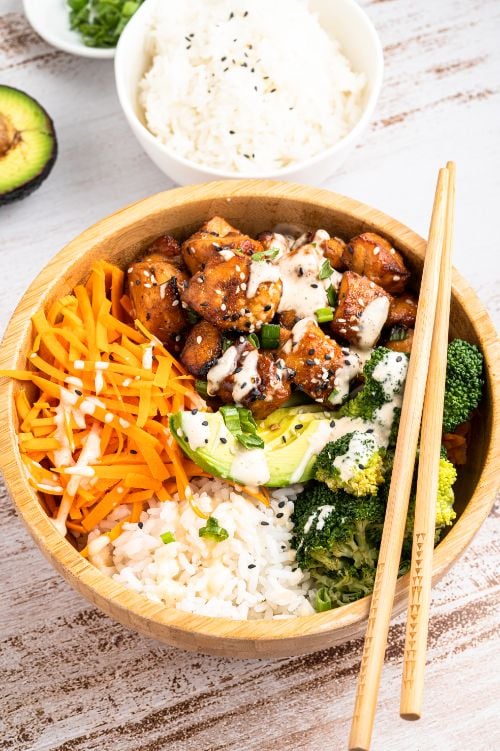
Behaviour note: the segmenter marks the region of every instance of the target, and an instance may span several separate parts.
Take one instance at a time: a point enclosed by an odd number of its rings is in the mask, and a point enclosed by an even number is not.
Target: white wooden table
[[[25,532],[1,486],[0,521],[0,748],[18,751],[195,751],[250,750],[308,751],[345,749],[362,641],[296,659],[241,661],[193,655],[164,647],[113,622],[82,600],[46,563]],[[386,73],[383,92],[369,137],[327,186],[387,211],[418,231],[426,234],[437,167],[451,157],[459,164],[456,265],[473,285],[499,322],[498,280],[500,169],[500,3],[496,0],[374,0],[363,2],[379,30],[385,47]],[[125,204],[171,186],[140,149],[122,118],[114,90],[112,64],[73,58],[46,46],[26,25],[19,0],[0,0],[0,81],[29,91],[44,104],[55,120],[61,153],[50,179],[27,200],[0,209],[0,328],[4,325],[28,283],[59,248],[88,225]],[[424,719],[413,725],[397,718],[403,631],[401,617],[392,627],[373,744],[374,751],[463,751],[496,751],[500,747],[499,696],[498,569],[500,558],[492,513],[464,557],[434,591]]]

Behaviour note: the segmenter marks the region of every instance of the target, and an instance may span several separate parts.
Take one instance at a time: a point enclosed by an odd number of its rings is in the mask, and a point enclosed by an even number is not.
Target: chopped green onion
[[[333,320],[334,316],[334,312],[332,307],[325,307],[319,309],[315,311],[315,315],[317,319],[318,323],[325,323]]]
[[[249,433],[254,433],[257,427],[256,423],[250,410],[243,407],[239,409],[240,424],[244,432]]]
[[[259,262],[267,260],[273,260],[280,254],[280,249],[272,247],[268,249],[260,252],[255,253],[251,256],[251,260],[255,262]]]
[[[334,270],[331,265],[329,260],[325,259],[321,267],[319,274],[319,279],[322,280],[326,279],[332,275]]]
[[[206,381],[200,380],[196,380],[195,383],[195,388],[196,390],[201,396],[206,397],[208,396],[208,385]]]
[[[127,23],[140,6],[144,0],[67,0],[70,24],[71,29],[78,31],[85,45],[90,47],[109,48],[115,47],[121,34]]]
[[[175,542],[175,538],[172,532],[168,531],[166,531],[160,535],[160,538],[164,544],[168,544],[172,542]]]
[[[200,316],[193,310],[189,307],[186,311],[187,318],[190,325],[194,325],[195,324],[200,320]]]
[[[394,326],[391,330],[389,338],[389,341],[403,341],[407,339],[408,333],[407,329],[401,326]]]
[[[315,608],[317,612],[322,612],[330,610],[332,607],[332,602],[326,587],[323,587],[317,590],[315,601]]]
[[[328,402],[335,404],[335,398],[336,398],[338,394],[338,390],[336,389],[334,389],[329,395],[327,399]]]
[[[223,354],[229,347],[233,346],[233,342],[229,339],[225,337],[222,340],[222,350]]]
[[[260,346],[259,338],[256,334],[252,333],[247,336],[247,339],[254,347],[258,349]]]
[[[230,431],[233,435],[238,436],[242,429],[241,427],[240,420],[239,409],[234,405],[223,405],[219,410],[223,417],[226,428]]]
[[[327,294],[327,298],[328,302],[331,307],[335,307],[337,302],[337,293],[333,285],[331,285],[326,290]]]
[[[204,537],[212,539],[216,542],[220,542],[228,538],[229,535],[226,529],[219,526],[218,520],[214,517],[210,516],[206,522],[206,526],[199,528],[199,537]]]
[[[277,324],[263,324],[261,331],[261,337],[262,347],[265,349],[272,349],[278,347],[280,342],[280,335],[281,327]]]
[[[248,449],[259,448],[263,448],[265,444],[262,438],[255,434],[251,434],[243,433],[238,436],[238,440],[241,445]]]

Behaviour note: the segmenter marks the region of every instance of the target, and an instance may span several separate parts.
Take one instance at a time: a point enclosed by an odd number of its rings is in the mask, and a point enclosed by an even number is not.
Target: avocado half
[[[57,156],[57,141],[53,123],[48,114],[38,102],[23,91],[0,84],[0,205],[25,197],[35,190],[49,175]]]

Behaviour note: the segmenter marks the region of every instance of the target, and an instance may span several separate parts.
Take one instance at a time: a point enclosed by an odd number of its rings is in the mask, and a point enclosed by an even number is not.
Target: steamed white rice
[[[153,62],[140,84],[140,100],[149,130],[175,154],[216,169],[251,173],[276,170],[313,156],[336,143],[353,128],[361,114],[365,76],[354,71],[333,37],[327,34],[309,8],[308,0],[209,0],[159,0],[147,41]]]
[[[219,480],[203,479],[193,481],[193,502],[204,513],[212,515],[229,534],[228,539],[218,543],[199,536],[199,529],[207,523],[195,513],[189,502],[151,502],[150,508],[142,514],[140,523],[125,523],[121,535],[111,543],[98,529],[89,535],[89,560],[117,581],[156,602],[192,613],[236,619],[264,619],[311,614],[315,612],[308,597],[310,578],[295,563],[295,553],[290,546],[292,527],[290,516],[299,486],[273,491],[271,499],[271,508],[267,508],[235,491],[233,487]],[[123,504],[101,526],[101,530],[111,527],[131,511]],[[164,532],[172,532],[176,541],[165,544],[160,537]]]

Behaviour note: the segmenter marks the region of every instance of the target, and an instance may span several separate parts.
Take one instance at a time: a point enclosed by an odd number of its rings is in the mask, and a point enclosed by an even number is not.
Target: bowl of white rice
[[[382,84],[383,60],[381,43],[371,21],[354,0],[209,0],[164,1],[146,0],[124,30],[116,51],[115,72],[118,97],[127,120],[142,147],[157,166],[180,185],[222,178],[276,178],[319,184],[337,170],[363,136],[372,116]]]

